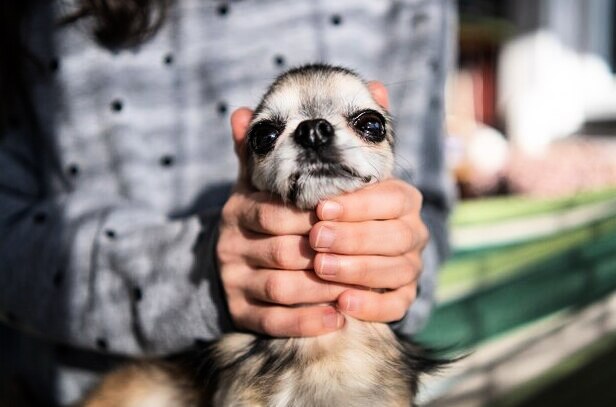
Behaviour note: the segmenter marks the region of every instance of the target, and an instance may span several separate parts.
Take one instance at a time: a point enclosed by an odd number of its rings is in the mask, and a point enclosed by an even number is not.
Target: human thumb
[[[247,142],[247,135],[248,127],[253,115],[253,111],[245,107],[241,107],[233,112],[230,119],[235,151],[239,161],[239,182],[244,182],[249,183],[247,168],[248,149]]]

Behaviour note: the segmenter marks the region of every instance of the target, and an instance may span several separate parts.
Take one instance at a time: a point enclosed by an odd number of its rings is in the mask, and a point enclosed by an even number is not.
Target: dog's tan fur
[[[401,357],[395,344],[396,339],[390,329],[384,324],[366,323],[347,317],[346,325],[339,331],[318,337],[309,338],[271,339],[268,344],[271,353],[284,355],[297,351],[295,361],[283,371],[259,375],[260,368],[264,363],[263,356],[258,356],[222,377],[224,388],[220,388],[215,399],[215,406],[234,406],[240,400],[251,406],[275,407],[344,406],[366,407],[383,406],[407,406],[411,397],[411,391],[406,380],[397,374],[397,367],[390,362]],[[227,360],[243,350],[252,339],[250,334],[233,334],[230,342],[226,340],[221,342],[218,347],[221,359]]]
[[[83,407],[154,407],[197,406],[201,405],[200,396],[186,372],[174,365],[157,362],[139,362],[124,367],[107,375],[93,393],[89,395],[83,403]]]
[[[271,339],[269,345],[272,353],[286,353],[298,350],[298,361],[280,375],[259,375],[259,371],[264,362],[262,355],[249,359],[249,363],[243,363],[236,369],[223,373],[220,379],[221,385],[213,400],[212,406],[289,407],[337,406],[372,407],[376,406],[407,407],[412,398],[411,389],[405,379],[396,374],[397,367],[390,365],[392,359],[397,359],[401,356],[394,343],[396,339],[390,329],[384,324],[365,323],[348,318],[344,328],[337,332],[313,338]],[[210,397],[197,388],[187,373],[174,364],[140,362],[127,366],[106,376],[103,381],[84,403],[82,407],[205,407]],[[217,344],[215,360],[230,360],[249,346],[254,339],[253,334],[230,334]],[[298,393],[306,395],[301,401],[293,397]]]

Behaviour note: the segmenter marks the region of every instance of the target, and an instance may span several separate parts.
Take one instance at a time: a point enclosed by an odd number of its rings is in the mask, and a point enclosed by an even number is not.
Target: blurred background
[[[439,305],[431,321],[419,337],[425,341],[469,356],[425,383],[422,406],[616,406],[616,28],[616,0],[458,0],[460,14],[457,69],[449,77],[447,89],[447,156],[461,199],[451,221],[453,256],[440,275]]]

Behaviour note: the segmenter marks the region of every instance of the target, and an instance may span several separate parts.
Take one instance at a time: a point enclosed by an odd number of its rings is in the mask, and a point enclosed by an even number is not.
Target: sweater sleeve
[[[410,48],[415,51],[414,68],[410,72],[421,72],[414,78],[419,85],[392,89],[392,105],[395,109],[396,125],[398,140],[397,150],[398,176],[416,186],[423,195],[422,219],[430,231],[430,240],[423,253],[423,270],[418,283],[417,297],[405,317],[391,326],[402,334],[411,335],[417,333],[427,322],[435,303],[438,274],[440,267],[449,254],[447,220],[454,201],[454,187],[445,162],[444,119],[444,92],[446,76],[453,66],[457,18],[455,3],[449,0],[436,0],[428,3],[422,18],[417,13],[414,20],[424,25],[421,35],[415,33],[409,37]],[[429,70],[418,69],[422,64],[429,66]]]
[[[0,287],[0,318],[17,327],[56,341],[83,348],[133,355],[169,353],[190,346],[198,339],[211,339],[219,336],[229,323],[217,275],[214,254],[219,216],[218,210],[211,210],[199,219],[195,216],[182,219],[170,219],[144,204],[122,200],[116,197],[77,191],[43,195],[32,167],[32,157],[6,136],[0,149],[0,272],[3,278]]]

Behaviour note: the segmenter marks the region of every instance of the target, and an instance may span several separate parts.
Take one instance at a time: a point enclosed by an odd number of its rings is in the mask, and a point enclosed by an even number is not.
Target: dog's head
[[[279,77],[269,89],[256,109],[248,131],[248,167],[252,183],[257,189],[276,193],[285,200],[305,209],[315,207],[320,200],[381,180],[390,175],[393,165],[393,133],[388,112],[374,100],[365,82],[355,73],[343,68],[324,65],[307,65],[287,72]]]

